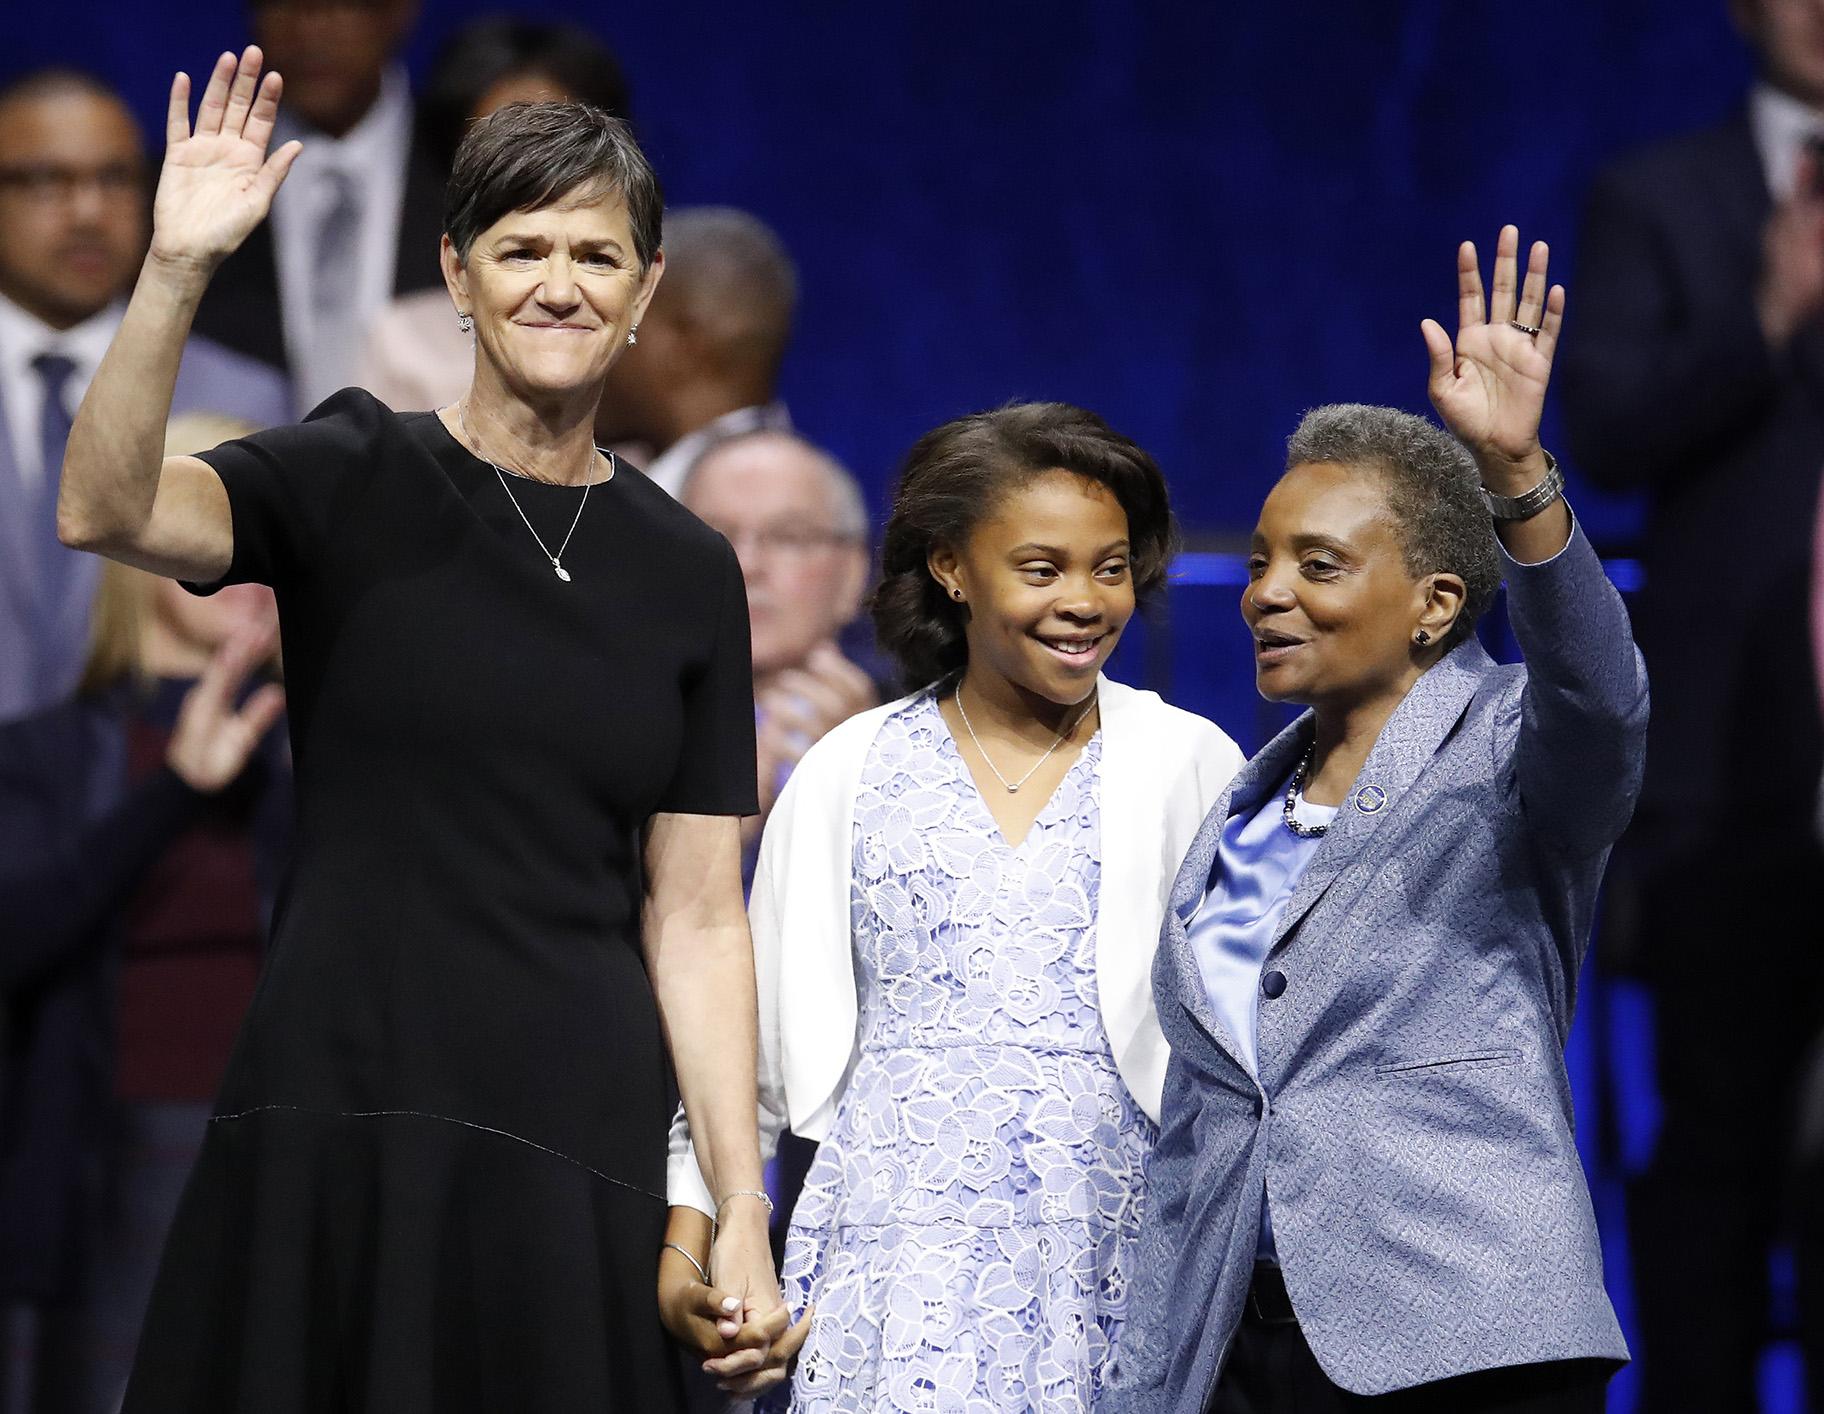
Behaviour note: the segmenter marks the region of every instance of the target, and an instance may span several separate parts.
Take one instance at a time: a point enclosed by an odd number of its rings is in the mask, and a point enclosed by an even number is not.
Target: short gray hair
[[[474,122],[458,147],[445,198],[445,230],[459,258],[465,261],[477,236],[513,211],[546,209],[579,194],[597,198],[618,192],[626,204],[640,268],[650,267],[662,240],[663,198],[656,175],[624,121],[586,103],[514,102]]]
[[[1475,623],[1492,603],[1500,583],[1500,568],[1492,522],[1480,494],[1480,477],[1471,454],[1457,440],[1426,419],[1396,409],[1360,404],[1336,404],[1315,408],[1307,412],[1287,442],[1286,469],[1309,463],[1326,463],[1377,474],[1384,484],[1387,504],[1402,543],[1407,571],[1415,577],[1448,572],[1464,579],[1466,602],[1442,646],[1449,648],[1473,634]]]
[[[716,344],[772,386],[789,344],[798,296],[798,272],[779,237],[766,223],[747,211],[727,206],[679,207],[668,214],[665,246],[668,264],[663,298],[688,309],[693,320],[711,332]]]
[[[796,433],[781,429],[764,429],[737,435],[715,443],[694,461],[680,488],[680,499],[686,493],[690,482],[707,463],[732,450],[759,445],[775,445],[796,451],[819,468],[825,479],[833,534],[865,546],[869,541],[871,528],[864,494],[859,482],[850,470],[831,454]]]

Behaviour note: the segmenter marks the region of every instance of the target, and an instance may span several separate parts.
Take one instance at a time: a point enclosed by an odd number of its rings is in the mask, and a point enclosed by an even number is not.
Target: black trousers
[[[1778,830],[1764,830],[1742,814],[1728,817],[1729,831],[1691,846],[1649,851],[1653,823],[1644,820],[1622,862],[1638,933],[1631,962],[1653,995],[1661,1126],[1650,1166],[1629,1185],[1629,1233],[1639,1332],[1640,1414],[1755,1414],[1755,1366],[1762,1349],[1776,1334],[1768,1303],[1768,1251],[1776,1241],[1792,1244],[1799,1288],[1795,1330],[1805,1357],[1811,1407],[1824,1408],[1824,1164],[1795,1172],[1792,1149],[1797,1087],[1808,1051],[1824,1031],[1824,861],[1796,810]]]
[[[1341,1389],[1324,1374],[1283,1296],[1283,1286],[1277,1288],[1277,1300],[1264,1303],[1271,1315],[1263,1317],[1252,1302],[1229,1350],[1227,1362],[1206,1409],[1208,1414],[1604,1414],[1607,1384],[1617,1366],[1606,1360],[1572,1360],[1488,1370],[1376,1396],[1357,1395]]]

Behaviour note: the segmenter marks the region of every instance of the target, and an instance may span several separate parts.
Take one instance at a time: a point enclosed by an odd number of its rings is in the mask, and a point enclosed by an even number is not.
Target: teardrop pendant
[[[568,571],[563,567],[559,561],[554,558],[552,562],[555,574],[561,581],[570,582],[572,577]]]

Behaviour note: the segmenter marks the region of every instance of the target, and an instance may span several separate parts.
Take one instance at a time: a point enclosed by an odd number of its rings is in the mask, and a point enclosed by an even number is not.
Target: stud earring
[[[471,314],[465,312],[458,315],[458,325],[460,332],[467,334],[472,332],[474,322]]]
[[[1429,632],[1421,629],[1415,635],[1415,642],[1421,646],[1429,644],[1431,637]]]
[[[631,347],[637,345],[637,324],[630,328],[629,332],[626,339],[626,344]]]
[[[953,587],[950,592],[953,599],[959,602],[963,601],[964,597],[964,593],[960,587]]]

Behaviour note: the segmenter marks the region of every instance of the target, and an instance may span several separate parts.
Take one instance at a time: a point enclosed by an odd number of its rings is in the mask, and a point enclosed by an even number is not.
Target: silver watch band
[[[1497,521],[1515,521],[1529,519],[1543,511],[1563,495],[1564,478],[1553,455],[1545,450],[1546,474],[1537,484],[1517,496],[1498,496],[1483,488],[1481,494],[1489,514]]]

